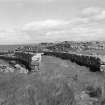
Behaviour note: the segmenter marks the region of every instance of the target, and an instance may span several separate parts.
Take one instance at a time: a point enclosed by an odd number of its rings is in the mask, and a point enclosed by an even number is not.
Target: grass
[[[98,86],[100,90],[102,86],[103,87],[104,87],[105,79],[105,75],[97,72],[90,72],[88,68],[81,66],[78,65],[69,61],[62,60],[58,58],[48,56],[44,56],[42,60],[42,65],[41,63],[40,70],[42,72],[36,72],[32,74],[28,75],[24,74],[12,73],[0,73],[0,105],[84,105],[83,102],[77,97],[76,99],[76,96],[80,96],[80,95],[82,91],[87,89],[87,87],[91,87],[92,92],[96,93],[99,92],[98,88]],[[98,99],[102,99],[103,100],[99,103],[104,103],[104,99],[100,98],[102,94],[100,96],[99,93],[98,94]]]
[[[13,74],[15,75],[8,80],[2,81],[0,84],[0,100],[1,104],[6,105],[68,105],[73,105],[74,103],[74,95],[72,90],[67,84],[62,81],[58,80],[53,80],[47,81],[49,80],[43,80],[43,77],[40,77],[33,74],[28,76],[24,75],[23,75]]]

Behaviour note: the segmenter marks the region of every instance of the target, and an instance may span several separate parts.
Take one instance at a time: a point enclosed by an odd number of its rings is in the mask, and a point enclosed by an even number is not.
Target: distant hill
[[[1,51],[16,50],[14,49],[25,51],[32,51],[36,52],[34,51],[39,51],[46,50],[46,49],[50,51],[53,50],[51,51],[63,52],[61,51],[66,52],[70,52],[70,51],[79,53],[92,54],[96,54],[94,53],[105,55],[105,41],[64,41],[62,42],[57,42],[49,43],[45,42],[37,44],[32,44],[16,45],[0,45],[0,51]]]

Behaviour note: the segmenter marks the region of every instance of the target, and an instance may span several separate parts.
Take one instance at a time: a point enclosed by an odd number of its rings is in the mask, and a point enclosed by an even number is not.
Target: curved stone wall
[[[92,71],[100,71],[101,61],[101,59],[97,56],[86,55],[74,53],[66,53],[62,52],[64,53],[56,52],[44,52],[44,55],[46,55],[58,57],[64,59],[69,60],[78,64],[81,65],[89,67]]]

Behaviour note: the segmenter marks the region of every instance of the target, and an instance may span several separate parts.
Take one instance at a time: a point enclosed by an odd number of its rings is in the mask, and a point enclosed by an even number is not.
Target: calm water
[[[25,46],[29,45],[34,46],[36,44],[22,44],[20,45],[0,45],[0,50],[12,50],[16,48]]]
[[[9,62],[5,60],[0,59],[0,64],[7,65],[9,65]]]
[[[22,45],[0,45],[0,50],[11,50],[16,48]]]

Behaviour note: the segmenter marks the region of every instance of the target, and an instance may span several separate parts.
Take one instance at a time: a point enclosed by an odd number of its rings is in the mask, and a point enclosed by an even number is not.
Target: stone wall
[[[78,64],[81,65],[89,67],[92,71],[100,71],[101,61],[101,59],[97,56],[86,55],[74,53],[66,53],[62,52],[64,53],[56,52],[44,52],[44,55],[46,55],[58,57],[62,59],[64,59],[69,60]]]
[[[31,57],[32,57],[31,53],[25,52],[23,52],[19,51],[21,52],[18,51],[16,52],[15,53],[15,57],[16,55],[17,62],[19,62],[25,65],[28,70],[31,71]]]

